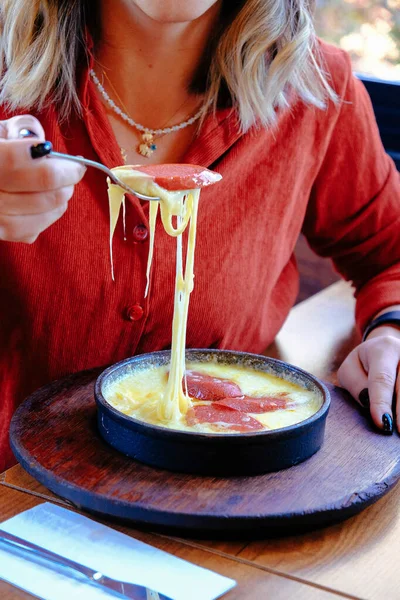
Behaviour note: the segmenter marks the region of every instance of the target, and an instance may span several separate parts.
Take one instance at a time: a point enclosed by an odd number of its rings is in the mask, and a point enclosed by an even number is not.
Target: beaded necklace
[[[157,148],[155,142],[155,138],[174,132],[181,130],[197,121],[202,115],[204,111],[204,106],[188,119],[178,124],[163,128],[157,129],[148,128],[136,122],[113,101],[108,94],[93,69],[90,69],[90,75],[100,93],[106,102],[115,113],[132,127],[141,133],[141,142],[137,148],[137,152],[143,156],[150,157]],[[122,157],[126,160],[126,152],[121,148]]]

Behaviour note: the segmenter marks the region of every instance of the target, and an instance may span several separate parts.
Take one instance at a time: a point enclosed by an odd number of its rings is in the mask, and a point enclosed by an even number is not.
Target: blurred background
[[[316,27],[318,35],[322,38],[337,45],[351,54],[354,69],[357,73],[391,81],[400,81],[400,0],[317,0],[316,19]]]
[[[316,0],[316,27],[318,35],[325,40],[335,44],[348,52],[351,56],[354,70],[359,77],[363,79],[371,98],[385,148],[396,162],[400,171],[400,0]],[[304,300],[338,280],[338,276],[335,272],[329,260],[317,257],[309,248],[305,238],[301,235],[296,248],[296,255],[300,276],[300,288],[297,302]]]

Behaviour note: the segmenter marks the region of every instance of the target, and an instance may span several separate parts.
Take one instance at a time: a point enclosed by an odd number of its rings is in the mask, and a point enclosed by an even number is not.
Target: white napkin
[[[215,600],[236,585],[235,581],[185,561],[96,522],[88,518],[56,505],[44,503],[20,514],[0,524],[1,529],[103,573],[111,577],[152,588],[176,600]],[[87,584],[38,564],[6,550],[4,545],[0,545],[0,578],[45,600],[104,600],[116,597],[104,589]]]

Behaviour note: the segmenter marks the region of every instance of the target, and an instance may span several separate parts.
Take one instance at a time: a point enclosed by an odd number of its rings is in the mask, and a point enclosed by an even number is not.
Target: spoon
[[[40,158],[45,156],[50,157],[55,157],[65,159],[82,164],[87,166],[96,168],[106,173],[112,182],[124,189],[127,193],[132,194],[142,200],[151,201],[159,201],[161,198],[154,196],[154,197],[141,194],[131,188],[115,175],[116,174],[101,163],[78,156],[61,153],[53,150],[51,142],[47,141],[31,146],[30,152],[33,159]]]

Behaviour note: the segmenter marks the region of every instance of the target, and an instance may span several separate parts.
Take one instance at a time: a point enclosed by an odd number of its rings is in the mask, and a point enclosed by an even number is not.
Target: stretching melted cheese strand
[[[123,206],[124,226],[124,239],[125,237],[125,196],[120,194],[121,188],[109,182],[108,185],[109,207],[110,224],[109,241],[109,246],[111,269],[111,276],[113,281],[115,280],[113,256],[113,250],[112,243],[115,230],[118,219],[120,213],[121,205]]]
[[[145,292],[145,298],[147,297],[149,289],[150,281],[150,277],[151,267],[153,259],[154,246],[155,232],[156,222],[159,206],[159,202],[151,202],[149,210],[149,223],[150,231],[149,250],[147,266],[146,273],[146,280],[147,280]]]
[[[176,273],[171,353],[171,362],[167,385],[157,406],[157,416],[160,422],[174,423],[179,421],[192,404],[190,398],[184,391],[182,383],[185,371],[185,350],[187,319],[190,294],[193,289],[194,274],[193,270],[196,235],[198,205],[200,193],[199,189],[180,191],[168,191],[156,184],[151,177],[142,172],[127,167],[118,167],[114,169],[121,179],[134,190],[145,195],[160,197],[160,202],[150,202],[150,244],[147,268],[147,278],[146,295],[148,292],[151,266],[153,255],[155,229],[158,207],[160,205],[162,223],[167,233],[176,238],[177,249],[176,260]],[[112,241],[121,206],[124,201],[125,191],[119,186],[108,182],[110,217],[110,253],[113,278],[114,274],[112,256]],[[185,267],[183,263],[183,253],[182,234],[188,226],[189,231]],[[148,412],[154,417],[155,404],[149,403],[147,407]],[[175,216],[176,226],[172,223]]]

